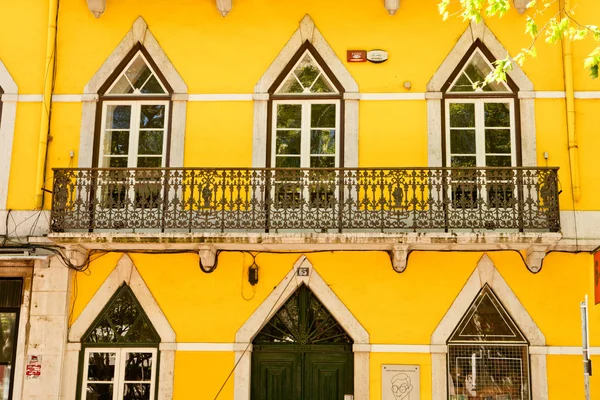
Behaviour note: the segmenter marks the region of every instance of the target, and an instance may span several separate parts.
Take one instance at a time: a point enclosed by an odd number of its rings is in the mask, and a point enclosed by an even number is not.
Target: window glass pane
[[[131,105],[108,105],[106,108],[106,123],[105,125],[106,129],[130,129],[131,111]]]
[[[492,71],[490,64],[482,54],[478,51],[476,51],[450,89],[450,92],[495,92],[499,91],[504,92],[510,92],[510,90],[504,82],[492,82],[487,84],[480,89],[473,89],[473,83],[483,83],[488,74]]]
[[[301,150],[301,131],[297,130],[292,130],[288,131],[277,131],[276,144],[276,154],[300,154]]]
[[[134,87],[136,89],[140,89],[144,83],[146,83],[152,72],[144,60],[140,55],[137,55],[135,60],[131,63],[125,74]]]
[[[125,384],[123,400],[150,400],[150,392],[151,384],[133,384],[127,383],[129,384]]]
[[[311,128],[336,128],[336,104],[311,104]]]
[[[450,111],[450,127],[475,127],[475,104],[471,103],[452,103],[449,105]]]
[[[125,381],[150,381],[152,377],[152,353],[127,353],[125,363],[125,375],[124,377]]]
[[[102,352],[90,352],[88,358],[88,364],[87,381],[114,381],[115,368],[116,362],[116,353]]]
[[[139,135],[138,154],[143,155],[162,155],[164,141],[163,143],[164,131],[142,131]]]
[[[461,73],[459,77],[450,91],[453,92],[470,92],[474,91],[473,86],[473,84],[464,72],[462,73]]]
[[[142,168],[160,168],[162,165],[162,157],[138,157],[137,167]]]
[[[12,362],[14,347],[14,338],[16,331],[16,318],[17,314],[13,312],[0,312],[0,363],[5,364],[11,364]]]
[[[300,168],[300,157],[292,157],[288,156],[286,157],[282,157],[278,156],[277,158],[276,156],[276,167],[279,168]]]
[[[144,129],[153,128],[164,128],[165,110],[165,105],[141,105],[140,128]]]
[[[485,143],[486,153],[498,153],[511,154],[511,131],[508,129],[486,129],[485,134]]]
[[[510,127],[510,105],[507,103],[484,103],[485,117],[485,127]]]
[[[335,168],[335,157],[311,157],[310,162],[310,167],[313,168]]]
[[[279,91],[281,93],[287,93],[292,94],[303,93],[304,89],[295,76],[295,75],[291,74],[285,81],[285,83],[284,83]]]
[[[305,54],[301,62],[297,66],[294,71],[294,73],[305,89],[310,88],[320,74],[320,71],[316,64],[308,54]]]
[[[450,132],[450,142],[451,153],[456,154],[475,154],[476,152],[475,130],[460,130],[452,129]]]
[[[335,90],[327,81],[324,76],[325,75],[321,75],[312,86],[311,91],[313,93],[331,93],[335,92]]]
[[[88,400],[113,400],[113,384],[99,384],[96,383],[92,384],[88,384],[87,387],[85,399]]]
[[[475,167],[476,165],[476,157],[474,156],[452,156],[451,159],[451,167]]]
[[[302,105],[298,104],[277,104],[277,128],[300,128],[301,126]]]
[[[134,88],[133,88],[128,80],[125,76],[121,76],[116,82],[108,94],[130,94],[134,92]]]
[[[141,93],[146,94],[154,93],[155,94],[164,94],[165,92],[161,85],[156,77],[157,76],[152,75],[148,80],[141,90]]]
[[[329,130],[311,130],[311,154],[335,154],[335,144],[336,138],[335,129]]]
[[[486,156],[486,166],[491,167],[509,167],[512,165],[510,156]]]
[[[104,138],[104,146],[103,153],[106,155],[127,155],[129,150],[129,131],[106,131]]]
[[[126,157],[104,157],[104,161],[102,167],[105,168],[125,168],[128,166],[128,162]]]

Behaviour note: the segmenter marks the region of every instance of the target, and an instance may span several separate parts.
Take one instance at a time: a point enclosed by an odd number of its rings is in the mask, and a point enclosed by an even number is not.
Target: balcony
[[[533,168],[388,168],[304,169],[228,168],[97,169],[54,169],[54,181],[51,222],[53,232],[264,232],[421,232],[476,231],[559,232],[558,168]]]

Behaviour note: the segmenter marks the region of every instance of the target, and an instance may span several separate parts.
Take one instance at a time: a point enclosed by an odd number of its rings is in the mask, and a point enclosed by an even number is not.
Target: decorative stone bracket
[[[390,15],[395,15],[400,6],[400,0],[384,0],[384,6]]]
[[[517,11],[521,14],[522,14],[526,11],[527,7],[527,4],[531,1],[529,0],[514,0],[514,5]]]
[[[532,273],[536,273],[540,271],[545,257],[547,253],[551,246],[541,245],[534,245],[527,248],[526,255],[526,263],[527,267]]]
[[[199,248],[199,255],[201,264],[203,269],[208,270],[212,269],[215,265],[216,261],[216,249],[212,246],[207,246]]]
[[[407,266],[408,256],[410,252],[410,245],[404,244],[393,245],[392,252],[392,263],[393,267],[396,272],[400,273],[404,272]]]

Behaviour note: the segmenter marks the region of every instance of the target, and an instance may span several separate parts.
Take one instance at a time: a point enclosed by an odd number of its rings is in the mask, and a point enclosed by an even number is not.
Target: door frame
[[[313,267],[307,257],[302,255],[283,279],[236,333],[236,340],[234,345],[235,355],[234,361],[237,365],[234,374],[234,400],[250,400],[251,384],[252,341],[262,328],[302,283],[306,285],[339,323],[353,340],[354,344],[352,348],[354,355],[354,400],[368,400],[370,392],[369,387],[369,363],[371,347],[369,334]],[[298,268],[308,268],[308,276],[297,276]]]

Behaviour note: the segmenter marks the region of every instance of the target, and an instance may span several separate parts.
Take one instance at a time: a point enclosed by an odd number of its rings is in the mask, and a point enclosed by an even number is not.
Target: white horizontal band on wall
[[[371,344],[371,353],[395,353],[430,354],[432,349],[430,345],[411,345],[389,344]],[[176,343],[176,351],[199,352],[234,352],[234,343]],[[571,346],[530,346],[530,354],[565,355],[582,355],[582,351],[581,347]],[[590,347],[590,355],[600,355],[600,347]]]
[[[426,100],[426,92],[405,93],[359,93],[360,100],[365,101],[405,101]],[[188,101],[193,102],[208,102],[231,101],[253,101],[253,94],[189,94]],[[56,94],[52,96],[53,102],[62,103],[75,103],[82,102],[83,95],[79,94]],[[532,93],[536,99],[564,99],[567,94],[563,91],[536,91]],[[600,99],[600,91],[579,91],[575,92],[575,99]],[[18,96],[18,102],[42,102],[43,98],[42,94],[22,94]]]

